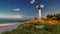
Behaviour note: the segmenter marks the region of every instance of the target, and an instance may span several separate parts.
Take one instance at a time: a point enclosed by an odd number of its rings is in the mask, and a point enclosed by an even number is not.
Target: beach
[[[15,23],[9,23],[5,24],[0,24],[0,26],[11,26],[17,24]]]
[[[4,24],[0,24],[0,34],[3,32],[9,31],[17,28],[20,24],[21,23],[8,23]]]

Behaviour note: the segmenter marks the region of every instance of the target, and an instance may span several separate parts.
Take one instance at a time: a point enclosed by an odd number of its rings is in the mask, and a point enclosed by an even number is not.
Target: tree
[[[33,18],[36,20],[37,20],[37,17]]]

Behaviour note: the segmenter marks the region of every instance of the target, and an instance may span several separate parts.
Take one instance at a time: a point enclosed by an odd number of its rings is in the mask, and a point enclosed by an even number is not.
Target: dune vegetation
[[[56,14],[52,15],[47,15],[47,19],[36,20],[38,19],[31,20],[25,23],[18,26],[18,28],[11,31],[10,31],[6,32],[8,31],[1,33],[4,34],[60,34],[60,21],[59,17],[60,19],[60,14],[54,15]]]

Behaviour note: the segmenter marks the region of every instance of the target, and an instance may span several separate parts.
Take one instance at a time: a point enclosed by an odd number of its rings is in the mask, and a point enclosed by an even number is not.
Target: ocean
[[[0,19],[0,24],[10,23],[19,22],[21,23],[24,22],[28,21],[28,19]]]
[[[0,19],[0,24],[10,23],[17,22],[22,22],[22,20],[16,19]]]

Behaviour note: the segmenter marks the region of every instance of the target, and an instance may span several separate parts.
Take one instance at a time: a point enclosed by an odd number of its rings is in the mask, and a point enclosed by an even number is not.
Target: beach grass
[[[4,34],[60,34],[60,25],[51,25],[47,23],[43,24],[45,27],[41,28],[36,28],[36,26],[41,26],[43,25],[37,22],[36,23],[32,22],[33,23],[29,22],[31,23],[25,23],[21,25],[20,24],[18,28],[11,31],[6,32],[8,31],[1,33]]]

